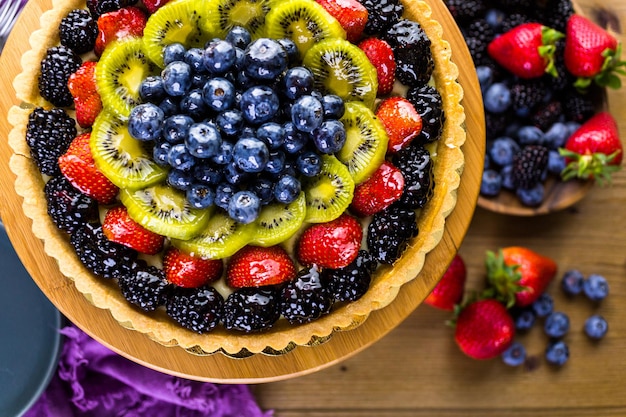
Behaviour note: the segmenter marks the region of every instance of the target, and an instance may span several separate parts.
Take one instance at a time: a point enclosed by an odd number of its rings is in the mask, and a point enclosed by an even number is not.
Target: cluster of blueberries
[[[128,128],[130,136],[153,145],[153,156],[156,163],[169,168],[168,182],[171,186],[184,191],[190,204],[196,208],[206,208],[215,205],[226,210],[231,218],[242,223],[251,223],[257,218],[262,206],[274,201],[287,204],[293,202],[301,192],[301,178],[318,176],[322,168],[322,155],[335,153],[343,147],[346,139],[345,127],[340,120],[345,110],[343,100],[337,95],[320,93],[315,89],[313,73],[307,67],[299,66],[299,53],[292,40],[263,38],[252,41],[248,30],[236,26],[222,39],[213,39],[203,48],[187,48],[177,43],[166,46],[163,52],[165,66],[160,75],[147,77],[140,86],[140,95],[144,103],[133,108],[129,117]]]
[[[570,318],[565,312],[555,311],[553,298],[547,293],[543,293],[530,307],[519,311],[515,317],[515,324],[516,330],[524,332],[530,330],[539,318],[544,318],[543,330],[550,340],[546,349],[545,356],[548,363],[559,366],[564,365],[569,358],[569,347],[563,339],[570,329]],[[608,282],[604,276],[597,274],[591,274],[586,278],[578,269],[572,269],[565,272],[560,283],[562,290],[569,298],[583,293],[586,298],[595,303],[599,303],[608,296],[609,290]],[[586,319],[583,329],[585,333],[590,339],[597,340],[602,339],[608,331],[608,324],[605,318],[598,314],[594,314]],[[518,366],[524,364],[527,356],[525,346],[516,340],[502,355],[503,362],[511,366]]]

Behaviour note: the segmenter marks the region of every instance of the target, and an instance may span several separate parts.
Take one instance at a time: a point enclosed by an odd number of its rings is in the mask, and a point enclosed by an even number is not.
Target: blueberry
[[[517,134],[518,140],[521,145],[542,145],[544,142],[544,133],[538,127],[529,125],[527,126],[523,126],[518,130]]]
[[[233,160],[243,172],[258,173],[263,171],[269,159],[269,151],[265,143],[255,138],[249,138],[245,137],[240,139],[235,143],[233,151]]]
[[[550,343],[546,349],[545,356],[546,360],[551,364],[560,366],[564,365],[567,361],[569,357],[569,349],[566,343],[562,341],[556,341],[558,342]]]
[[[565,272],[561,280],[561,288],[565,294],[571,296],[580,294],[583,290],[584,275],[579,270],[573,269]]]
[[[274,198],[274,183],[270,180],[266,178],[258,178],[249,186],[249,190],[256,194],[259,198],[263,206],[271,202]]]
[[[235,70],[239,73],[243,73],[243,71],[245,64],[245,53],[243,49],[238,47],[235,47],[236,57],[235,66]],[[238,80],[237,79],[237,74],[235,74],[233,78],[234,81]]]
[[[201,120],[206,114],[207,108],[203,98],[202,90],[196,88],[191,90],[185,95],[182,98],[179,105],[181,112],[186,114],[190,116],[196,120]]]
[[[284,152],[279,150],[280,151],[270,151],[268,161],[265,168],[265,172],[275,175],[280,174],[283,170],[285,166],[285,161],[286,157]]]
[[[296,129],[294,124],[292,122],[288,122],[283,125],[283,127],[285,134],[283,142],[283,148],[287,153],[292,154],[296,154],[305,147],[309,140],[309,136],[306,134]]]
[[[249,31],[243,27],[239,26],[233,26],[226,35],[225,40],[235,46],[235,47],[244,49],[250,44],[251,40],[251,35]]]
[[[549,314],[546,318],[544,324],[544,331],[548,337],[555,338],[561,338],[568,332],[570,325],[569,317],[564,313],[556,311]]]
[[[222,209],[227,210],[229,205],[229,203],[232,197],[236,192],[236,188],[232,185],[228,183],[220,183],[216,188],[215,204]]]
[[[174,61],[166,66],[163,70],[161,75],[163,79],[165,91],[169,96],[180,97],[186,94],[190,90],[192,78],[190,65],[182,61]]]
[[[484,95],[484,105],[485,109],[492,113],[498,114],[503,113],[510,107],[512,102],[510,90],[504,83],[497,82],[492,84],[486,91]]]
[[[187,191],[191,186],[193,182],[193,176],[188,172],[176,169],[173,169],[169,171],[167,178],[167,183],[175,188],[183,191]]]
[[[519,342],[513,342],[501,355],[503,362],[507,365],[515,367],[524,364],[526,357],[526,350],[524,346]]]
[[[169,166],[168,155],[172,145],[167,142],[163,142],[156,145],[153,149],[153,159],[158,165],[166,167]]]
[[[230,199],[228,206],[228,213],[231,218],[241,223],[247,224],[252,222],[257,219],[260,211],[261,202],[257,195],[250,191],[240,191],[234,194]]]
[[[131,136],[140,141],[149,141],[158,139],[162,132],[162,125],[165,117],[163,110],[154,104],[150,103],[145,103],[137,106],[132,109],[129,117],[128,126],[128,131]]]
[[[180,43],[175,42],[167,45],[163,49],[163,61],[165,66],[175,61],[184,61],[185,55],[187,51],[184,45]]]
[[[489,149],[490,160],[500,166],[510,165],[513,161],[514,155],[520,150],[520,146],[518,145],[516,141],[509,137],[499,137],[494,140]]]
[[[313,142],[318,150],[322,153],[327,154],[332,154],[341,150],[346,140],[346,131],[344,125],[340,121],[331,119],[323,121],[319,128],[315,129],[312,133]]]
[[[148,102],[157,104],[163,100],[166,95],[163,80],[161,76],[147,76],[141,83],[139,89],[139,95],[143,102]]]
[[[233,149],[234,145],[230,142],[226,141],[222,141],[220,148],[217,154],[210,159],[218,165],[224,165],[230,163],[232,160]]]
[[[506,13],[498,9],[492,8],[488,9],[485,15],[485,21],[495,32],[499,32],[503,21],[505,20],[507,16]]]
[[[480,188],[480,194],[487,196],[497,196],[500,192],[502,185],[502,178],[496,170],[488,169],[483,171]]]
[[[544,194],[545,190],[543,184],[539,183],[533,187],[529,189],[518,188],[516,191],[516,194],[522,204],[529,207],[535,207],[541,205],[544,199]]]
[[[192,169],[195,164],[195,160],[194,156],[190,153],[185,144],[180,143],[172,146],[168,154],[168,162],[170,166],[176,170],[184,171],[188,171]]]
[[[277,41],[283,48],[287,54],[288,59],[289,63],[297,63],[300,59],[300,54],[296,44],[292,39],[286,38],[282,38]]]
[[[324,119],[324,112],[322,103],[311,95],[303,95],[295,101],[291,109],[291,119],[297,129],[303,132],[309,133],[320,126]]]
[[[178,98],[170,97],[166,97],[160,102],[159,107],[164,113],[165,118],[179,113],[179,105],[180,101]]]
[[[526,331],[532,328],[536,321],[536,314],[532,308],[524,308],[516,314],[515,319],[515,326],[516,330],[522,331]]]
[[[245,172],[238,167],[234,160],[224,166],[224,179],[228,182],[234,185],[241,184],[248,180],[251,174]]]
[[[547,293],[542,293],[537,300],[532,303],[532,308],[538,317],[545,317],[549,314],[553,312],[554,302],[553,298]]]
[[[273,122],[269,122],[262,125],[257,129],[256,133],[256,137],[264,142],[270,150],[276,150],[280,148],[283,144],[285,139],[285,129],[280,124]]]
[[[308,95],[313,91],[314,83],[314,77],[312,72],[307,67],[293,67],[286,72],[283,78],[285,96],[289,99],[294,100],[304,95]]]
[[[194,73],[199,75],[205,71],[204,62],[204,50],[199,48],[191,48],[186,51],[182,60],[188,64]]]
[[[274,196],[277,201],[286,204],[293,202],[297,198],[301,191],[301,185],[300,181],[293,176],[289,175],[282,175],[274,187]]]
[[[484,95],[488,88],[492,85],[494,76],[492,68],[485,65],[475,67],[480,87]]]
[[[193,90],[194,89],[196,88],[203,89],[204,85],[211,79],[211,76],[207,74],[203,73],[194,73],[193,72],[191,81]]]
[[[606,320],[601,316],[596,314],[591,316],[585,321],[584,328],[585,334],[592,339],[600,339],[604,337],[608,330],[608,324]]]
[[[223,74],[230,70],[236,64],[236,52],[235,48],[231,43],[224,40],[216,39],[209,42],[204,51],[203,58],[204,65],[207,70],[213,74]]]
[[[298,172],[306,177],[313,177],[319,174],[321,170],[322,166],[322,161],[320,156],[316,153],[312,151],[306,151],[298,155],[295,165]]]
[[[248,89],[243,93],[239,104],[245,120],[252,124],[258,125],[270,121],[278,111],[280,103],[277,94],[270,88],[266,86],[255,86]]]
[[[340,119],[344,115],[345,111],[345,106],[344,102],[342,98],[336,95],[332,94],[328,94],[323,96],[322,100],[322,104],[324,112],[324,117],[330,119]]]
[[[231,109],[223,112],[219,113],[215,120],[217,125],[222,132],[227,135],[232,136],[236,135],[241,132],[244,126],[244,121],[242,113],[236,109]]]
[[[252,42],[245,50],[244,65],[244,70],[249,77],[260,80],[274,80],[286,69],[288,62],[288,58],[287,53],[283,47],[277,41],[267,38],[261,38]]]
[[[190,154],[198,158],[208,158],[216,155],[219,153],[222,142],[221,136],[217,128],[211,124],[204,122],[194,124],[190,127],[188,137],[184,140]]]
[[[566,164],[565,157],[561,156],[558,151],[554,150],[550,150],[549,153],[547,169],[549,173],[556,175],[560,175],[564,168],[565,170]]]
[[[235,79],[235,83],[237,87],[241,90],[245,90],[254,86],[257,84],[257,80],[256,80],[248,75],[245,71],[240,71],[236,73]]]
[[[551,149],[555,150],[559,148],[564,146],[569,136],[569,131],[566,124],[561,122],[556,122],[550,126],[544,135],[544,139],[545,145]]]
[[[513,167],[512,165],[508,165],[503,167],[500,171],[500,173],[502,181],[502,187],[508,190],[513,190],[516,188],[513,179]]]
[[[221,169],[210,164],[197,164],[193,169],[193,175],[196,180],[200,182],[213,185],[217,185],[222,182],[223,177],[223,173]]]
[[[215,198],[215,191],[213,187],[207,184],[197,183],[193,183],[186,193],[186,197],[191,206],[198,209],[204,209],[210,207],[214,204]]]
[[[233,107],[235,100],[235,88],[231,82],[224,78],[220,77],[216,77],[208,81],[203,88],[203,95],[204,101],[208,107],[215,111],[219,112],[227,110]]]
[[[581,124],[577,122],[573,121],[569,121],[565,123],[565,124],[568,130],[568,137],[570,136],[578,130],[581,126]]]
[[[595,301],[600,301],[607,297],[609,290],[608,283],[605,277],[597,274],[591,274],[583,283],[583,292],[590,300]]]
[[[177,114],[164,119],[162,135],[165,140],[173,144],[183,142],[189,132],[189,128],[194,124],[194,120],[189,115]]]

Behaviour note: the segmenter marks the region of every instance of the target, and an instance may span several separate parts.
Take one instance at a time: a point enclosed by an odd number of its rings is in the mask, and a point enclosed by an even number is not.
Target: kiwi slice
[[[271,0],[215,0],[210,2],[210,8],[208,16],[209,24],[215,28],[216,36],[225,37],[229,30],[235,26],[240,26],[246,28],[250,33],[254,40],[264,35],[265,17],[270,10],[270,6]]]
[[[148,59],[144,50],[142,39],[131,37],[113,43],[106,48],[96,66],[96,78],[97,88],[102,100],[103,107],[115,113],[123,119],[127,119],[133,107],[141,103],[139,89],[142,81],[147,77],[159,73],[158,68]]]
[[[206,225],[196,237],[186,240],[171,239],[171,244],[175,247],[188,253],[192,253],[207,259],[221,259],[231,256],[240,249],[249,243],[254,234],[254,230],[253,223],[248,224],[244,224],[237,222],[231,218],[222,210],[217,210],[211,217]]]
[[[175,0],[166,4],[149,17],[143,33],[143,40],[147,54],[152,61],[160,67],[164,67],[163,58],[163,47],[173,43],[180,43],[188,48],[197,47],[203,48],[206,42],[213,38],[216,32],[211,22],[210,15],[210,5],[214,2],[205,0],[200,1],[194,0]]]
[[[249,244],[253,245],[267,247],[276,245],[287,240],[295,234],[300,228],[304,221],[306,214],[306,201],[304,193],[302,191],[297,199],[290,204],[274,203],[268,205],[262,209],[259,216],[254,224],[255,236]]]
[[[363,182],[377,169],[384,160],[388,144],[388,137],[383,124],[368,107],[359,102],[346,102],[344,114],[340,120],[344,125],[346,130],[346,141],[343,147],[335,156],[346,165],[356,184]]]
[[[304,178],[302,186],[306,199],[306,211],[305,222],[320,223],[331,221],[339,217],[348,207],[352,200],[354,192],[355,184],[346,166],[335,157],[331,155],[324,155],[322,158],[322,168],[320,173],[314,177]]]
[[[312,46],[304,56],[303,65],[311,70],[314,75],[316,89],[338,95],[346,101],[360,101],[373,110],[378,87],[377,71],[363,51],[352,43],[343,39],[327,39]]]
[[[266,36],[275,39],[289,38],[293,40],[302,56],[315,44],[329,38],[340,38],[345,39],[346,35],[344,30],[337,20],[325,10],[323,6],[311,0],[291,0],[282,2],[275,1],[266,17]]]
[[[147,149],[144,144],[131,136],[126,123],[107,111],[102,111],[96,119],[92,127],[92,132],[90,140],[90,148],[96,165],[110,181],[121,188],[137,189],[146,187],[163,181],[167,175],[167,170],[155,163],[152,158],[152,152]]]
[[[207,226],[214,208],[204,209],[195,209],[188,202],[184,193],[169,186],[164,183],[160,183],[138,190],[121,189],[120,194],[121,203],[127,208],[129,216],[145,228],[155,233],[175,239],[187,240],[198,234]]]

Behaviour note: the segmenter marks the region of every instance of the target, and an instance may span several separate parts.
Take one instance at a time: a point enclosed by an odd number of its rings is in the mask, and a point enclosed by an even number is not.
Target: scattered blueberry
[[[483,171],[481,183],[480,188],[480,193],[485,196],[497,196],[501,190],[502,184],[502,178],[500,174],[496,171],[492,169],[488,169]]]
[[[158,139],[161,135],[164,118],[164,113],[157,105],[150,103],[145,103],[137,106],[132,109],[129,117],[128,126],[128,131],[131,136],[140,141],[149,141]]]
[[[567,361],[569,357],[569,349],[566,343],[563,340],[550,343],[546,349],[545,356],[546,360],[551,364],[555,365],[560,366],[564,365]]]
[[[548,164],[547,168],[549,173],[556,175],[560,175],[560,174],[566,166],[565,158],[559,154],[558,150],[549,150]]]
[[[502,187],[508,190],[515,190],[515,185],[513,177],[513,166],[511,165],[507,165],[502,168],[500,172],[501,177],[502,181]]]
[[[515,367],[524,364],[526,357],[526,350],[524,346],[519,342],[515,341],[501,354],[501,358],[505,364]]]
[[[571,296],[580,294],[583,290],[584,275],[579,270],[573,269],[565,272],[561,280],[561,288],[565,294]]]
[[[250,191],[239,191],[232,196],[228,204],[228,213],[230,217],[241,223],[247,224],[252,222],[257,219],[260,211],[261,202],[257,195]]]
[[[176,98],[172,97],[166,97],[159,103],[159,107],[164,113],[165,118],[179,113],[179,106],[180,100]]]
[[[553,312],[554,304],[554,300],[549,294],[544,292],[538,298],[532,305],[533,310],[538,317],[545,317],[549,314]]]
[[[491,67],[485,65],[481,65],[476,67],[476,71],[481,90],[483,95],[490,86],[493,82],[493,71]]]
[[[190,65],[182,61],[174,61],[166,66],[163,70],[161,75],[163,80],[164,89],[168,95],[178,97],[185,95],[191,89],[191,70]]]
[[[269,156],[268,161],[265,168],[265,172],[275,175],[280,174],[283,170],[285,166],[285,161],[286,157],[284,152],[279,150],[280,151],[274,151],[270,152]]]
[[[523,126],[517,131],[518,140],[521,145],[542,145],[544,141],[544,133],[538,127],[529,125],[527,126]]]
[[[591,274],[583,283],[583,292],[590,300],[595,301],[600,301],[607,297],[609,291],[609,287],[606,278],[600,275],[596,274]]]
[[[522,331],[526,331],[532,328],[536,321],[536,314],[532,308],[524,308],[516,314],[514,321],[516,330]]]
[[[513,162],[513,158],[516,153],[520,150],[520,146],[518,145],[516,141],[509,137],[499,137],[494,140],[489,149],[490,160],[494,163],[498,165],[503,166],[509,165]]]
[[[235,65],[236,59],[236,52],[235,47],[231,43],[224,40],[216,39],[209,42],[204,51],[203,60],[205,68],[212,74],[223,74],[230,70]]]
[[[569,129],[565,123],[560,122],[556,122],[545,132],[544,139],[545,145],[554,150],[564,146],[566,142],[570,135]]]
[[[498,82],[492,84],[486,91],[484,97],[484,107],[489,111],[496,114],[505,112],[511,105],[511,93],[508,87],[503,83]]]
[[[516,194],[523,205],[530,207],[534,207],[539,206],[543,202],[544,198],[545,189],[543,183],[537,183],[534,187],[527,189],[519,188],[516,190]]]
[[[608,330],[608,324],[606,320],[601,316],[596,314],[591,316],[585,321],[584,328],[585,334],[592,339],[602,339],[606,334]]]
[[[332,154],[339,151],[345,143],[346,139],[346,133],[344,124],[337,120],[331,119],[323,121],[319,127],[312,132],[313,143],[320,152],[326,154]]]
[[[175,61],[184,61],[185,55],[187,51],[184,45],[180,43],[175,42],[167,45],[163,48],[163,61],[165,66]]]
[[[569,317],[564,313],[556,311],[551,313],[546,317],[544,325],[544,331],[546,335],[552,338],[561,338],[568,332],[570,325]]]

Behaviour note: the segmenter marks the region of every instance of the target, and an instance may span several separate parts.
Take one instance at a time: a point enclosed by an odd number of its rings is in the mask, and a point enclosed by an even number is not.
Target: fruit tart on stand
[[[14,87],[23,105],[10,109],[11,168],[17,176],[15,188],[24,199],[24,211],[33,222],[33,233],[44,241],[46,252],[58,261],[59,268],[96,307],[107,309],[122,326],[142,332],[163,345],[179,346],[199,354],[273,352],[311,343],[362,323],[370,313],[391,303],[404,283],[418,278],[426,255],[442,240],[445,219],[454,208],[464,161],[461,145],[465,142],[463,93],[448,42],[442,39],[442,26],[432,18],[430,6],[421,1],[348,2],[301,0],[248,2],[244,0],[90,1],[53,1],[53,8],[41,16],[41,28],[33,33]]]

